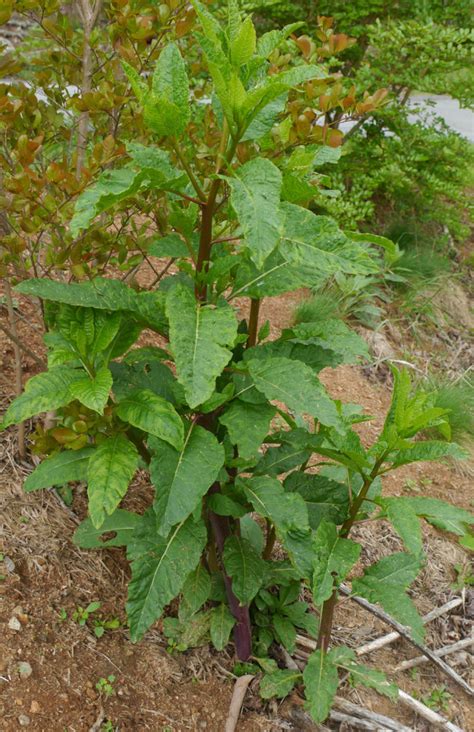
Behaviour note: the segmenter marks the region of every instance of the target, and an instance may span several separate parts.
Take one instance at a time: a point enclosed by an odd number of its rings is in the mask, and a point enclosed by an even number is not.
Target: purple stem
[[[241,606],[232,589],[232,580],[223,570],[224,581],[230,610],[236,620],[236,624],[234,627],[234,639],[237,656],[241,661],[247,661],[252,653],[252,645],[250,615],[248,606]],[[209,517],[219,552],[222,555],[226,538],[232,533],[229,518],[218,515],[210,511]],[[209,492],[210,494],[219,492],[220,488],[219,484],[215,483],[211,488]]]

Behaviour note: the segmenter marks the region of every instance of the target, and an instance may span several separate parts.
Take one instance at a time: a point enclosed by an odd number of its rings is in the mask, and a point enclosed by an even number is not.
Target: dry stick
[[[337,696],[334,699],[334,706],[346,713],[358,718],[366,719],[379,725],[377,729],[386,729],[393,730],[393,732],[412,732],[412,728],[409,728],[395,720],[384,715],[377,713],[355,704],[341,697]]]
[[[390,644],[400,638],[400,634],[397,632],[391,632],[355,649],[356,654],[359,656],[375,651],[385,646]],[[463,599],[458,597],[451,600],[439,607],[435,608],[424,616],[422,619],[423,623],[426,624],[439,617],[449,612],[453,609],[463,604]]]
[[[342,584],[339,589],[342,594],[349,596],[355,602],[395,629],[399,634],[420,651],[428,658],[449,678],[458,685],[470,696],[474,696],[474,689],[458,674],[447,664],[441,658],[437,657],[433,651],[417,641],[413,639],[406,627],[399,623],[393,618],[380,608],[364,599],[360,597],[351,595],[351,590]]]
[[[16,321],[13,303],[12,293],[10,283],[6,278],[5,281],[5,296],[7,307],[9,321],[12,334],[14,336],[13,343],[15,366],[15,391],[18,397],[22,392],[22,375],[21,352],[18,343],[19,342],[16,325]],[[26,460],[25,432],[25,426],[23,421],[17,425],[17,435],[18,453],[21,460]]]
[[[444,646],[434,651],[435,655],[438,657],[443,657],[454,653],[470,646],[474,645],[474,636],[469,638],[465,638],[453,644]],[[418,656],[414,658],[403,662],[396,666],[393,670],[395,672],[406,670],[421,664],[427,663],[430,660],[425,656]]]
[[[249,685],[255,676],[248,674],[238,678],[235,684],[230,706],[228,715],[225,726],[225,732],[233,732],[237,729],[237,724],[244,698]]]
[[[365,719],[352,716],[341,712],[331,711],[330,716],[330,720],[340,723],[346,723],[359,730],[368,730],[374,732],[390,732],[394,728],[381,727],[379,723],[375,723]]]
[[[399,694],[398,699],[400,702],[437,727],[452,732],[464,732],[463,730],[426,706],[403,691],[399,689]]]
[[[42,369],[46,369],[46,363],[39,357],[27,346],[19,339],[17,335],[16,335],[0,322],[0,328],[8,337],[12,342],[22,350],[38,364]]]

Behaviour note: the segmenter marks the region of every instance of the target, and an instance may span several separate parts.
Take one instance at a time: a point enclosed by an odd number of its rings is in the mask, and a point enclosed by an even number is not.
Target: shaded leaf
[[[229,642],[230,634],[235,623],[235,620],[227,605],[222,603],[212,610],[210,629],[211,640],[216,650],[221,651],[226,647]]]
[[[276,413],[276,408],[269,404],[254,405],[245,403],[235,398],[227,410],[219,417],[219,421],[227,428],[231,442],[237,445],[240,457],[247,459],[254,458],[268,432],[271,421]]]
[[[284,698],[290,693],[294,686],[302,681],[302,674],[296,670],[284,669],[278,669],[270,673],[266,673],[261,680],[259,690],[260,695],[263,699],[278,698]]]
[[[346,517],[349,504],[349,495],[347,485],[336,481],[319,474],[308,474],[296,471],[288,476],[284,482],[285,490],[298,492],[305,502],[308,510],[309,523],[312,529],[317,529],[323,519],[336,524],[342,524]]]
[[[107,514],[113,514],[126,492],[138,465],[138,453],[136,448],[123,434],[119,433],[105,440],[95,449],[89,461],[88,470],[88,508],[93,525],[97,528],[101,527]]]
[[[223,561],[226,572],[232,579],[232,590],[242,605],[249,604],[256,594],[262,585],[265,574],[265,563],[256,552],[252,545],[247,540],[237,536],[230,536],[225,543],[223,554]]]
[[[117,405],[116,412],[121,419],[135,427],[163,440],[179,450],[182,446],[184,431],[183,424],[181,419],[171,404],[147,389],[141,389],[133,392]]]
[[[349,539],[339,538],[336,525],[322,519],[313,538],[313,564],[314,568],[313,579],[313,600],[316,605],[320,605],[332,595],[334,588],[344,580],[353,566],[360,556],[361,546]]]

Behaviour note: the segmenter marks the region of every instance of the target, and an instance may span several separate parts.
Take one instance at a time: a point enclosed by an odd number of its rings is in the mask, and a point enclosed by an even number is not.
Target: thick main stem
[[[232,580],[224,571],[223,576],[230,610],[236,621],[234,628],[234,639],[237,656],[241,661],[246,661],[252,655],[252,642],[250,616],[248,606],[240,604],[232,589]],[[209,518],[219,552],[221,556],[223,552],[226,539],[232,534],[229,518],[218,515],[211,511],[209,511]],[[210,492],[215,493],[220,491],[220,484],[216,483],[211,487]]]
[[[250,348],[256,345],[257,341],[258,333],[259,313],[260,307],[260,299],[251,299],[248,330],[247,348]]]

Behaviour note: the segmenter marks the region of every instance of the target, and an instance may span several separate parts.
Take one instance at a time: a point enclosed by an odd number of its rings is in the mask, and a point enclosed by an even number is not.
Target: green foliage
[[[372,279],[386,263],[394,264],[400,252],[387,238],[344,232],[333,218],[310,209],[326,180],[319,168],[339,161],[339,138],[316,122],[340,107],[357,109],[356,90],[349,100],[331,62],[320,65],[336,42],[329,23],[318,64],[304,39],[286,40],[296,26],[258,38],[252,20],[230,2],[225,26],[198,0],[186,21],[198,27],[188,48],[176,26],[176,39],[159,48],[150,90],[127,49],[125,72],[138,101],[129,102],[141,120],[137,130],[147,143],[127,143],[127,158],[101,174],[77,198],[71,236],[107,238],[116,216],[131,217],[135,206],[157,225],[153,231],[131,221],[142,257],[127,260],[131,272],[146,259],[152,271],[154,257],[169,258],[148,292],[132,282],[95,277],[68,283],[42,277],[22,282],[17,291],[46,300],[48,370],[30,379],[4,416],[5,427],[47,410],[57,410],[57,425],[40,436],[46,459],[25,482],[27,491],[77,481],[87,482],[89,515],[73,535],[76,545],[86,548],[124,546],[131,569],[127,607],[131,641],[138,642],[175,599],[178,616],[166,617],[163,626],[171,649],[183,649],[211,641],[218,651],[226,647],[233,629],[238,658],[245,662],[257,649],[263,697],[282,697],[303,680],[310,713],[320,722],[328,715],[341,667],[352,678],[394,698],[396,692],[380,673],[357,664],[351,651],[337,646],[328,651],[339,583],[350,579],[362,545],[349,537],[355,523],[368,517],[390,519],[409,551],[385,557],[352,581],[352,591],[382,605],[420,638],[423,625],[406,591],[423,563],[419,516],[438,527],[464,535],[471,518],[468,513],[429,498],[384,498],[381,475],[413,461],[465,455],[450,439],[449,410],[436,404],[436,394],[413,389],[408,374],[394,369],[394,394],[383,430],[367,449],[353,427],[365,419],[359,408],[331,398],[317,376],[321,369],[367,357],[364,341],[339,319],[340,308],[319,297],[300,309],[292,325],[269,341],[269,325],[259,328],[260,299],[304,286],[323,287],[340,276]],[[300,629],[320,640],[302,676],[280,668],[268,655],[274,641],[292,652]],[[155,494],[142,516],[119,507],[138,467],[148,474]],[[321,116],[305,117],[308,100],[321,97]],[[320,624],[303,596],[303,589],[321,609]],[[113,694],[113,679],[99,681],[101,694]],[[373,96],[359,112],[373,111],[382,98]],[[445,440],[418,439],[435,428]],[[271,554],[277,538],[285,558]],[[278,48],[284,43],[291,52],[281,59]]]

